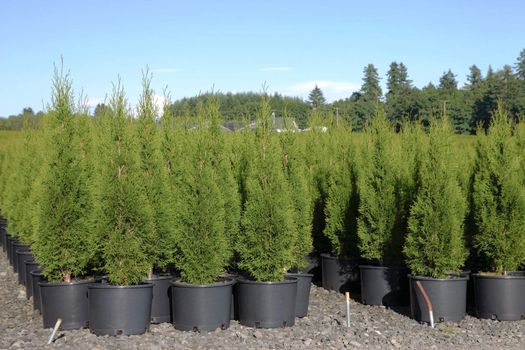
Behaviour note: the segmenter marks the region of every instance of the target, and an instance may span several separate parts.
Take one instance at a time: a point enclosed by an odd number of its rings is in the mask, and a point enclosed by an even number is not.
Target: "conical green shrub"
[[[257,281],[279,281],[283,279],[284,273],[292,259],[296,229],[294,218],[294,205],[291,195],[291,188],[286,179],[282,164],[283,155],[276,135],[271,133],[271,114],[268,95],[264,94],[261,100],[259,114],[257,134],[252,161],[247,171],[246,177],[245,198],[244,208],[241,220],[241,233],[237,242],[236,247],[240,260],[238,266],[245,270]]]
[[[459,272],[467,256],[463,233],[463,228],[466,211],[466,197],[461,188],[458,178],[458,167],[454,161],[452,145],[452,129],[446,117],[439,120],[433,120],[430,128],[427,145],[421,144],[424,147],[418,172],[419,184],[417,190],[417,196],[411,209],[408,224],[408,233],[403,251],[406,257],[406,261],[413,274],[437,278],[443,278],[452,272]]]
[[[489,129],[486,134],[482,130],[478,130],[476,149],[476,161],[474,173],[473,194],[473,201],[476,223],[478,232],[475,236],[475,244],[480,253],[488,259],[488,270],[501,274],[518,269],[525,261],[525,186],[523,164],[524,151],[515,135],[516,130],[500,102],[495,112]]]
[[[101,134],[97,147],[100,164],[95,166],[100,172],[97,177],[96,184],[97,188],[96,193],[97,208],[96,212],[98,248],[100,249],[101,265],[108,278],[109,282],[116,285],[130,285],[135,284],[146,278],[151,268],[152,259],[147,255],[146,246],[150,235],[155,229],[153,211],[144,193],[138,143],[135,137],[135,125],[128,112],[127,103],[122,86],[118,83],[113,89],[108,113],[102,116],[97,132]]]
[[[408,215],[406,202],[408,190],[405,186],[402,159],[400,137],[394,133],[393,128],[381,109],[365,132],[366,141],[359,168],[358,187],[360,200],[359,204],[358,233],[361,256],[366,259],[380,265],[403,265],[402,249],[407,228],[406,223]]]
[[[69,281],[73,278],[85,275],[94,254],[94,244],[92,228],[88,220],[92,203],[89,190],[90,170],[83,161],[88,155],[83,142],[89,138],[89,131],[85,129],[75,111],[71,80],[68,74],[56,69],[53,84],[52,103],[45,129],[45,151],[44,166],[38,198],[39,206],[35,214],[36,233],[32,249],[37,261],[44,266],[43,272],[50,281]]]

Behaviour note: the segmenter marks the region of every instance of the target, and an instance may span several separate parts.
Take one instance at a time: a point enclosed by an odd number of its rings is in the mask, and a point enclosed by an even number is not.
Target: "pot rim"
[[[152,275],[152,278],[147,278],[143,280],[145,283],[149,283],[149,281],[155,281],[159,280],[172,279],[175,277],[177,277],[178,274],[174,273],[170,273],[166,274],[156,274]]]
[[[297,283],[297,277],[285,276],[285,279],[281,281],[257,281],[251,280],[244,278],[239,278],[236,283],[243,284],[248,284],[269,285],[291,284]]]
[[[17,249],[15,252],[15,254],[21,255],[23,254],[27,254],[32,255],[31,251],[27,249]]]
[[[133,285],[113,285],[106,283],[93,283],[96,281],[92,280],[88,286],[88,289],[134,289],[149,288],[153,288],[153,284],[141,282],[141,283]]]
[[[44,281],[37,283],[42,287],[55,287],[66,286],[70,286],[93,283],[96,280],[92,279],[87,279],[85,280],[76,281],[70,282],[44,282]],[[34,271],[30,272],[33,273]]]
[[[180,279],[172,279],[171,281],[171,285],[180,288],[207,288],[224,287],[236,284],[236,280],[232,278],[223,278],[223,281],[214,282],[210,284],[191,284],[184,282],[180,281]]]
[[[289,272],[285,273],[285,276],[294,277],[314,277],[314,274],[307,273],[293,272],[295,273]]]
[[[410,270],[406,267],[400,266],[386,266],[370,265],[367,264],[363,265],[359,265],[359,268],[369,269],[388,270],[397,270],[406,271]]]
[[[336,256],[332,255],[329,253],[322,253],[320,254],[321,258],[325,258],[330,259],[339,260],[358,261],[362,259],[359,257],[354,257],[340,256]]]
[[[508,271],[511,273],[518,273],[515,275],[490,275],[481,273],[477,273],[471,275],[477,279],[481,279],[485,278],[490,279],[525,279],[525,272],[523,271]]]
[[[448,278],[435,278],[423,276],[409,274],[408,277],[413,280],[432,281],[451,281],[455,282],[462,281],[468,281],[468,277],[455,276],[451,276]]]
[[[43,270],[41,269],[37,269],[29,272],[31,275],[38,276],[43,276]]]
[[[17,246],[24,246],[28,247],[29,250],[29,246],[26,244],[22,243],[18,241],[17,242],[13,242],[12,245],[16,247]]]

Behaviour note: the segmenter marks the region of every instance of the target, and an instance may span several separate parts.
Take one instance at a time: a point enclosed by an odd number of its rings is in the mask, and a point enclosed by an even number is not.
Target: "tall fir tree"
[[[382,96],[382,92],[379,81],[380,81],[379,75],[376,68],[373,64],[369,64],[364,68],[363,73],[364,75],[361,90],[362,95],[367,99],[374,101],[378,101]]]
[[[444,72],[439,81],[439,86],[441,89],[448,90],[456,90],[457,88],[457,83],[456,76],[450,69],[446,72]]]
[[[323,106],[326,102],[326,100],[321,89],[320,89],[316,84],[314,88],[309,94],[308,99],[308,103],[314,108],[319,108]]]

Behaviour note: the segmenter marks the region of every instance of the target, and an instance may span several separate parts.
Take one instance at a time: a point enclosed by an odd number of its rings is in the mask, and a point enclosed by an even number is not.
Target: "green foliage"
[[[146,234],[143,248],[150,262],[150,271],[148,275],[151,279],[154,270],[165,272],[169,264],[174,262],[170,259],[173,246],[169,241],[173,233],[174,221],[172,208],[173,200],[172,194],[168,191],[167,170],[161,150],[161,136],[156,121],[158,111],[154,101],[155,97],[154,92],[151,88],[151,75],[145,71],[143,78],[143,90],[139,100],[138,109],[138,118],[135,130],[135,137],[139,148],[141,175],[144,194],[153,212],[153,229]]]
[[[201,111],[202,114],[198,128],[190,133],[184,142],[185,155],[179,159],[179,170],[182,174],[177,181],[175,213],[178,234],[177,245],[180,253],[176,258],[176,265],[180,269],[182,280],[192,284],[207,284],[215,282],[228,265],[232,252],[231,246],[238,237],[240,214],[239,198],[233,173],[225,149],[222,132],[218,120],[218,100],[212,97]]]
[[[37,261],[44,266],[44,273],[50,281],[70,281],[72,277],[82,276],[86,273],[94,252],[92,228],[89,221],[92,200],[89,193],[90,170],[85,161],[88,154],[85,145],[90,142],[90,133],[81,117],[75,116],[74,104],[71,81],[68,75],[55,69],[53,87],[52,104],[45,130],[45,146],[46,154],[41,182],[40,191],[37,195],[40,206],[36,208],[35,218],[36,232],[32,249]],[[27,218],[26,224],[30,225],[32,221]],[[26,204],[32,203],[25,200]]]
[[[151,233],[155,230],[154,213],[145,195],[141,177],[142,173],[138,145],[135,136],[134,125],[128,113],[126,101],[123,89],[120,83],[114,87],[110,102],[111,112],[104,114],[100,123],[100,128],[96,131],[101,134],[98,145],[99,163],[97,167],[100,171],[97,181],[97,230],[104,270],[107,274],[110,283],[118,285],[129,285],[138,283],[146,277],[151,267],[151,259],[146,252],[146,246]]]
[[[307,266],[308,262],[306,256],[313,251],[312,231],[313,211],[311,193],[309,189],[309,180],[304,153],[304,146],[297,134],[289,132],[281,135],[281,141],[284,157],[283,161],[286,176],[292,191],[292,199],[294,203],[295,219],[297,234],[293,251],[293,258],[291,264],[291,268],[300,270]]]
[[[463,265],[467,255],[463,237],[463,228],[466,211],[466,201],[465,196],[458,181],[457,166],[454,162],[451,145],[451,136],[452,130],[447,118],[441,120],[434,120],[431,125],[428,143],[425,147],[418,172],[419,184],[416,199],[411,209],[408,224],[408,233],[404,249],[407,264],[413,274],[439,278],[445,278],[449,272],[459,271]]]
[[[406,231],[407,205],[407,192],[403,185],[401,169],[402,165],[400,141],[398,135],[394,134],[392,127],[381,109],[366,132],[367,142],[364,148],[364,152],[361,158],[358,186],[360,200],[359,204],[358,233],[361,256],[378,264],[399,265],[403,264],[402,253],[402,248]]]
[[[357,224],[356,217],[358,207],[356,182],[355,150],[350,138],[344,137],[345,131],[337,131],[332,134],[332,145],[331,153],[333,154],[334,160],[330,167],[330,174],[328,185],[326,204],[325,208],[326,224],[324,231],[324,235],[328,238],[331,244],[331,253],[337,256],[355,257],[358,253],[357,245],[356,228]]]
[[[515,130],[500,101],[489,130],[486,135],[480,129],[476,147],[476,161],[474,175],[473,198],[475,217],[479,233],[475,237],[475,243],[479,251],[489,259],[489,269],[500,274],[515,270],[525,262],[525,185],[523,167],[523,140],[522,129],[518,137],[513,134]]]
[[[263,96],[259,113],[261,127],[258,131],[252,161],[246,173],[245,201],[241,222],[242,233],[237,243],[237,251],[240,258],[239,267],[246,270],[258,281],[280,281],[292,258],[296,231],[294,205],[291,195],[291,188],[286,179],[282,164],[283,155],[275,134],[271,133],[269,129],[271,114],[270,116],[269,97]]]

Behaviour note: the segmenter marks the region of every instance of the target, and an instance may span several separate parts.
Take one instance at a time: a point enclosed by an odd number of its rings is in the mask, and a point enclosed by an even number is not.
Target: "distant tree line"
[[[361,89],[347,98],[327,103],[322,90],[316,85],[306,100],[296,97],[287,97],[276,93],[271,97],[270,108],[279,116],[293,117],[301,128],[306,127],[312,111],[351,123],[353,130],[361,130],[374,117],[379,106],[383,107],[389,119],[400,127],[406,120],[419,120],[426,121],[433,116],[446,112],[453,124],[456,133],[474,133],[479,124],[487,128],[500,98],[505,108],[514,119],[525,118],[525,48],[513,66],[505,64],[501,70],[494,70],[490,65],[485,73],[476,65],[471,65],[465,86],[459,87],[454,73],[450,69],[442,74],[437,85],[430,83],[422,88],[415,87],[409,77],[408,70],[403,62],[391,62],[386,75],[386,91],[382,90],[380,82],[381,78],[374,64],[368,64],[364,69]],[[223,121],[253,121],[259,105],[261,94],[252,92],[241,93],[214,93],[220,105],[220,113]],[[185,98],[175,101],[170,107],[175,116],[191,118],[196,117],[200,112],[204,103],[210,94],[206,93],[193,97]],[[22,128],[24,118],[35,124],[39,123],[44,112],[34,113],[31,108],[24,108],[21,114],[0,118],[0,130],[17,130]],[[93,111],[94,116],[100,115],[108,106],[99,103]]]

